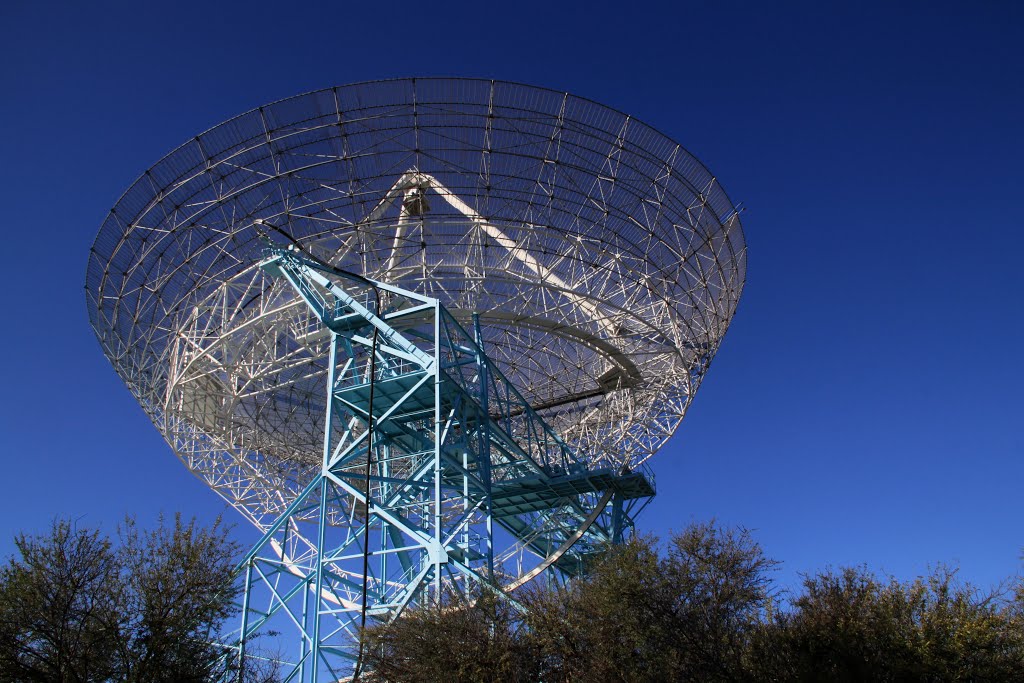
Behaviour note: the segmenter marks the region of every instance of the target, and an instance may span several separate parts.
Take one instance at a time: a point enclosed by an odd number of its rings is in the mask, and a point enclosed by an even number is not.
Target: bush
[[[722,528],[712,523],[693,525],[671,537],[661,553],[655,539],[640,537],[608,550],[592,564],[588,574],[561,588],[534,587],[515,597],[526,607],[525,615],[490,597],[463,609],[453,602],[445,607],[410,611],[390,627],[380,626],[367,630],[368,662],[376,680],[403,683],[429,682],[542,681],[546,683],[704,681],[1024,681],[1024,582],[1018,581],[1012,590],[987,594],[957,581],[955,572],[942,567],[910,583],[878,577],[863,567],[827,571],[806,577],[800,590],[783,606],[770,576],[775,565],[746,530]]]
[[[846,568],[837,572],[827,571],[805,578],[802,591],[794,600],[790,611],[777,616],[776,622],[766,628],[770,635],[755,646],[757,662],[772,662],[771,678],[780,680],[881,681],[1019,680],[1024,667],[1024,632],[1005,591],[984,594],[970,585],[957,583],[955,572],[941,566],[926,577],[910,582],[879,578],[865,568]]]
[[[0,679],[7,681],[101,681],[190,683],[230,674],[231,661],[217,641],[222,624],[237,612],[233,571],[238,548],[219,521],[207,530],[176,516],[171,527],[162,518],[156,531],[143,531],[129,518],[122,527],[117,548],[97,531],[76,527],[63,520],[54,523],[49,534],[32,537],[22,534],[14,539],[20,559],[12,557],[0,573]],[[259,671],[259,679],[273,679],[273,672]]]

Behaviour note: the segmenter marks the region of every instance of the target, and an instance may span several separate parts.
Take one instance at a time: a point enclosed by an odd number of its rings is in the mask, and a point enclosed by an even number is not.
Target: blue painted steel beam
[[[357,636],[363,612],[374,622],[390,622],[412,605],[467,598],[482,589],[505,594],[494,568],[497,529],[536,555],[541,564],[523,580],[540,571],[579,572],[585,554],[614,539],[631,525],[631,510],[654,493],[652,481],[644,474],[595,470],[552,430],[486,355],[477,319],[471,335],[436,300],[332,268],[294,250],[274,249],[262,265],[269,274],[285,279],[324,326],[330,337],[321,469],[271,525],[240,566],[245,580],[243,624],[236,652],[245,656],[248,643],[272,623],[282,623],[296,633],[296,655],[286,677],[306,683],[335,679],[358,658]]]

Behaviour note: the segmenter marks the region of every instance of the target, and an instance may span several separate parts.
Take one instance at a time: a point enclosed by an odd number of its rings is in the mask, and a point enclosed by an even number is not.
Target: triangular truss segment
[[[328,408],[321,470],[270,527],[245,560],[244,618],[239,638],[239,653],[244,656],[247,643],[268,629],[298,631],[299,650],[285,657],[291,681],[339,680],[354,666],[360,628],[366,620],[387,622],[398,617],[407,606],[450,598],[470,600],[483,589],[507,594],[546,571],[562,576],[579,573],[589,553],[618,539],[655,490],[649,472],[594,470],[567,446],[488,359],[478,336],[465,330],[437,300],[333,268],[294,248],[273,250],[262,268],[289,283],[329,333]]]

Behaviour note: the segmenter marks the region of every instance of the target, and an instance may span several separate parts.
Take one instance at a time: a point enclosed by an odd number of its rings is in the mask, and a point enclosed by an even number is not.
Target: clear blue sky
[[[0,215],[6,284],[0,354],[0,477],[0,556],[9,554],[14,531],[43,529],[58,514],[110,529],[129,511],[151,524],[159,511],[185,511],[209,522],[225,506],[174,458],[105,360],[87,322],[83,286],[87,252],[100,222],[123,190],[154,161],[189,137],[246,109],[306,90],[375,78],[412,75],[463,75],[515,80],[572,92],[626,111],[683,143],[716,173],[734,201],[744,203],[750,270],[739,312],[683,426],[654,462],[661,494],[641,519],[642,529],[659,534],[708,517],[753,528],[769,555],[783,561],[782,583],[823,566],[859,563],[909,579],[936,562],[959,562],[964,577],[985,586],[1020,570],[1024,533],[1023,269],[1024,14],[1019,3],[780,3],[468,3],[41,3],[9,0],[0,7]]]

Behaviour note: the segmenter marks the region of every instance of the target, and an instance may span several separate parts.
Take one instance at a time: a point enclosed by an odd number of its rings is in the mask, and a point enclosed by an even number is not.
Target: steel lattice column
[[[488,363],[477,333],[471,336],[433,299],[341,272],[293,251],[279,250],[263,263],[268,272],[287,280],[315,314],[329,340],[323,459],[320,471],[269,528],[244,561],[244,612],[238,653],[246,656],[247,644],[276,624],[297,633],[298,652],[288,653],[288,680],[338,680],[350,671],[358,657],[359,630],[367,620],[389,623],[410,605],[474,599],[480,590],[511,591],[547,569],[565,574],[579,571],[584,551],[616,539],[631,510],[654,494],[646,475],[590,471],[532,410],[511,384]],[[519,549],[541,559],[502,576],[495,571],[494,538],[498,527]],[[615,494],[635,503],[626,510],[608,503]]]

